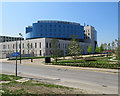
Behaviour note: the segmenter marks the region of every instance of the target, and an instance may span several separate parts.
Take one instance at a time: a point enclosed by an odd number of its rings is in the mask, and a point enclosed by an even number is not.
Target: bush
[[[87,57],[83,60],[88,61],[96,61],[96,59],[92,57]]]
[[[58,63],[60,62],[56,63],[52,63],[53,65],[57,65],[70,66],[83,67],[88,67],[97,68],[101,68],[114,69],[118,69],[118,64],[110,64],[107,62],[99,62],[95,61],[97,62],[91,62],[77,63]]]
[[[83,57],[77,57],[77,59],[83,59]]]
[[[106,55],[100,55],[100,57],[104,57]]]
[[[75,60],[66,60],[62,61],[56,61],[59,63],[74,63],[75,61]],[[83,63],[85,61],[80,59],[78,60],[77,61],[76,59],[76,63]],[[54,60],[53,63],[55,62]]]

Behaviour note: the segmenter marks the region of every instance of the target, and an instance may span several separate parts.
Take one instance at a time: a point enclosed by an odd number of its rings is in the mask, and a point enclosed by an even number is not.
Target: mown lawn
[[[101,68],[113,69],[117,69],[118,67],[118,62],[109,60],[110,59],[113,57],[108,57],[94,56],[90,56],[92,57],[87,57],[82,59],[72,60],[58,60],[57,62],[53,61],[52,62],[51,64],[56,65],[70,66],[85,67]]]

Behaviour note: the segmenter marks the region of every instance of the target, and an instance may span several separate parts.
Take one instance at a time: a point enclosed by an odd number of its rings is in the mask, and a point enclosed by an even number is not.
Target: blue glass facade
[[[69,22],[59,21],[38,21],[37,23],[33,23],[32,27],[26,27],[26,39],[39,38],[54,38],[52,37],[63,39],[69,39],[71,38],[71,34],[72,35],[76,36],[77,39],[84,39],[84,26],[82,26],[78,23]]]

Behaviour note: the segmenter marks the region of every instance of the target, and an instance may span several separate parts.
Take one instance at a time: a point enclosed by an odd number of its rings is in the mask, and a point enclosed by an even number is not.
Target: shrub
[[[92,57],[87,57],[83,60],[88,61],[96,61],[96,59]]]
[[[98,61],[94,62],[91,61],[91,62],[77,63],[52,63],[53,65],[57,65],[70,66],[83,67],[88,67],[97,68],[101,68],[114,69],[118,69],[118,63],[114,64],[110,64],[107,62],[96,62]]]

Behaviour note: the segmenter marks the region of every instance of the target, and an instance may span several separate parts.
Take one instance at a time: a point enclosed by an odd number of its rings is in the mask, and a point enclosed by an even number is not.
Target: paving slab
[[[4,91],[2,90],[0,90],[0,93],[4,93]]]
[[[10,83],[12,81],[0,81],[0,84],[5,83]]]
[[[21,82],[23,82],[21,83],[29,81],[31,79],[25,78],[21,78],[23,79],[16,80],[14,81]]]

